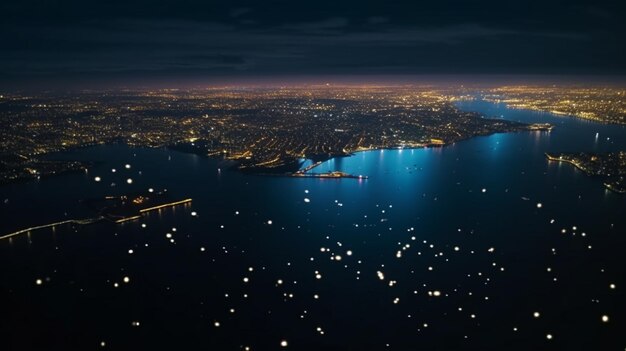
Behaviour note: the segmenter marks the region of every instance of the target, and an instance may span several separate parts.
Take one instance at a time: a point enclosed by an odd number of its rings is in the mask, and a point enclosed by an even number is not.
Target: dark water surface
[[[626,128],[514,109],[481,101],[459,102],[461,108],[517,121],[555,123],[554,131],[502,134],[473,138],[444,148],[371,151],[328,161],[316,170],[338,170],[370,176],[367,180],[302,179],[245,175],[220,168],[220,161],[163,149],[140,149],[119,145],[98,146],[53,156],[59,158],[98,161],[89,172],[0,187],[1,213],[0,234],[43,223],[92,215],[78,201],[90,197],[166,188],[174,198],[193,198],[193,204],[159,211],[127,224],[102,223],[78,228],[63,226],[0,241],[0,294],[2,305],[0,324],[0,350],[106,349],[279,350],[283,339],[292,350],[620,350],[626,349],[624,292],[626,267],[626,196],[608,192],[599,181],[569,166],[546,162],[543,152],[626,150]]]

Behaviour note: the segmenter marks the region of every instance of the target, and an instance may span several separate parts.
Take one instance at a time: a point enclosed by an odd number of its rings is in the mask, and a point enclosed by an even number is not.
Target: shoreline
[[[562,118],[565,117],[575,119],[582,121],[590,122],[605,125],[617,126],[626,127],[626,122],[613,122],[600,119],[587,118],[566,112],[549,110],[537,108],[529,107],[519,107],[508,103],[504,101],[489,99],[482,98],[482,100],[490,103],[497,104],[501,104],[505,106],[505,108],[513,110],[523,111],[523,110],[536,113],[543,113],[552,115],[558,118]]]
[[[119,140],[114,140],[110,142],[97,143],[78,146],[73,146],[65,150],[55,151],[51,153],[38,155],[40,157],[44,157],[46,161],[71,162],[80,162],[87,165],[82,170],[69,170],[53,174],[42,175],[39,179],[52,178],[60,175],[77,173],[86,171],[98,163],[93,161],[71,160],[54,160],[49,158],[59,154],[68,153],[77,150],[109,145],[123,145],[130,148],[157,149],[164,149],[219,160],[228,164],[225,169],[237,171],[249,175],[260,175],[264,176],[273,175],[283,175],[297,172],[301,169],[302,159],[317,162],[326,162],[332,159],[355,156],[357,153],[384,150],[415,150],[446,147],[467,140],[479,137],[487,137],[491,135],[526,132],[549,132],[555,126],[547,124],[549,127],[543,126],[544,129],[537,129],[537,123],[528,123],[517,126],[522,128],[509,131],[497,131],[485,134],[480,134],[464,137],[450,142],[438,143],[425,143],[421,145],[376,147],[366,148],[360,148],[349,152],[325,155],[315,154],[309,157],[304,157],[299,159],[295,159],[289,163],[278,167],[273,173],[271,168],[259,168],[255,167],[243,168],[238,168],[240,163],[236,160],[228,159],[221,156],[210,155],[203,152],[184,148],[185,147],[176,147],[176,144],[153,146],[146,145],[142,146],[135,145]],[[25,177],[6,181],[0,181],[0,187],[13,184],[22,183],[27,183],[33,181],[40,180],[35,177]],[[298,163],[298,168],[292,167]]]
[[[608,183],[606,177],[602,177],[601,175],[593,174],[588,170],[578,163],[572,160],[566,159],[559,157],[554,156],[547,152],[544,153],[544,154],[549,162],[565,163],[572,166],[576,169],[582,172],[587,176],[594,178],[602,178],[604,187],[609,190],[618,194],[626,194],[626,189],[617,188],[610,183]]]
[[[464,141],[480,137],[487,137],[498,134],[503,134],[527,132],[550,132],[555,126],[549,123],[522,123],[514,121],[508,121],[517,124],[516,129],[509,131],[496,131],[483,134],[479,134],[463,137],[450,142],[431,142],[418,145],[413,144],[408,146],[402,145],[379,147],[361,148],[343,153],[330,154],[326,155],[322,154],[314,154],[310,156],[305,155],[304,157],[295,159],[283,165],[276,167],[276,169],[261,167],[254,167],[238,168],[240,164],[239,161],[215,156],[202,152],[181,147],[172,147],[173,145],[166,146],[167,149],[190,154],[231,162],[227,169],[232,170],[251,175],[261,175],[265,176],[272,175],[283,175],[291,173],[295,173],[301,170],[302,159],[311,161],[324,163],[332,159],[355,156],[357,153],[384,150],[415,150],[446,147]],[[289,168],[294,164],[301,164],[298,168]],[[484,118],[488,120],[494,118]],[[283,171],[286,167],[287,171]]]

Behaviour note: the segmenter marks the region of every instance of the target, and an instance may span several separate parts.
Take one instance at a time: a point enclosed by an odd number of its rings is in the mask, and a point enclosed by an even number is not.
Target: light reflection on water
[[[98,345],[105,330],[108,344],[152,345],[167,341],[165,335],[185,335],[175,342],[197,346],[206,342],[218,349],[236,349],[243,339],[255,341],[261,350],[274,347],[285,338],[296,349],[327,349],[329,344],[339,349],[384,349],[387,342],[402,349],[494,349],[494,345],[520,345],[520,349],[544,348],[546,331],[555,334],[554,343],[565,339],[589,349],[600,339],[598,307],[618,326],[624,299],[604,292],[612,281],[623,287],[624,265],[621,252],[624,244],[626,197],[605,191],[600,181],[582,174],[571,166],[546,162],[543,152],[616,150],[624,147],[624,128],[505,108],[501,105],[474,101],[458,103],[462,108],[526,122],[549,122],[558,125],[551,133],[508,133],[473,138],[442,148],[368,151],[322,163],[315,172],[335,170],[370,176],[368,180],[344,179],[310,179],[254,176],[219,169],[219,161],[162,149],[133,149],[123,145],[106,145],[65,153],[61,157],[100,161],[86,174],[73,174],[0,188],[0,197],[11,199],[3,209],[2,231],[31,224],[33,220],[50,221],[84,215],[79,199],[153,188],[168,188],[175,198],[193,197],[192,205],[162,210],[121,226],[106,224],[85,227],[78,231],[57,229],[55,238],[45,232],[28,234],[32,244],[18,238],[9,245],[0,244],[4,284],[25,298],[7,306],[6,312],[16,316],[31,304],[57,319],[88,345]],[[150,339],[128,330],[130,323],[139,319]],[[52,276],[44,291],[32,289],[34,278]],[[336,254],[351,250],[339,263],[319,250],[327,247]],[[318,325],[333,339],[314,339],[310,334]],[[130,274],[131,284],[115,291],[111,284]],[[53,313],[55,306],[77,306],[72,315]],[[621,347],[617,328],[603,339]],[[375,272],[383,270],[387,280],[397,280],[397,287],[381,281]],[[176,245],[166,240],[164,235],[176,226]],[[427,294],[431,289],[444,292],[436,301]],[[541,310],[541,324],[530,318],[535,310]],[[232,316],[223,310],[226,305],[242,312]],[[514,327],[525,333],[519,338],[512,333]],[[560,317],[577,313],[564,324]],[[590,297],[602,300],[600,304],[589,304]],[[94,174],[103,177],[103,182],[93,182]],[[322,272],[322,280],[315,279],[315,271]],[[219,333],[212,325],[220,320]],[[123,181],[132,175],[133,185]],[[295,293],[293,300],[282,293]],[[60,335],[70,334],[59,326]],[[242,284],[244,274],[251,282]],[[288,282],[277,287],[276,280]],[[116,301],[110,306],[100,301]]]

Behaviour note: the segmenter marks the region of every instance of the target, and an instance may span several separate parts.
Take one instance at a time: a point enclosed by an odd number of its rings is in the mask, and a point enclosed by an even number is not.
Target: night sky
[[[270,77],[336,75],[480,74],[624,74],[626,70],[626,5],[620,1],[392,1],[187,1],[120,1],[116,0],[98,3],[91,1],[9,0],[0,2],[0,51],[0,84],[7,86],[28,82],[146,78],[150,79],[254,77]]]

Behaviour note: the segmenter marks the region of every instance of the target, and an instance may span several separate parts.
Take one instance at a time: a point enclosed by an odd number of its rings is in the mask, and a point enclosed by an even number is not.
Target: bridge
[[[312,164],[294,173],[301,174],[305,173],[318,166],[322,164],[324,162],[319,161],[317,162]]]
[[[91,224],[106,219],[110,219],[100,215],[99,217],[83,219],[71,219],[48,224],[36,226],[19,230],[15,232],[0,236],[0,240],[11,238],[15,236],[33,231],[68,224],[73,224],[82,225]],[[191,197],[183,200],[163,204],[139,210],[138,214],[113,220],[114,223],[122,223],[133,220],[140,219],[145,214],[152,211],[159,210],[163,208],[176,206],[192,202]]]
[[[103,217],[95,217],[97,218],[81,219],[71,219],[52,223],[48,224],[31,227],[19,230],[15,232],[0,236],[0,240],[6,239],[22,234],[37,230],[54,227],[59,225],[72,224],[84,225],[94,223],[104,219]]]

